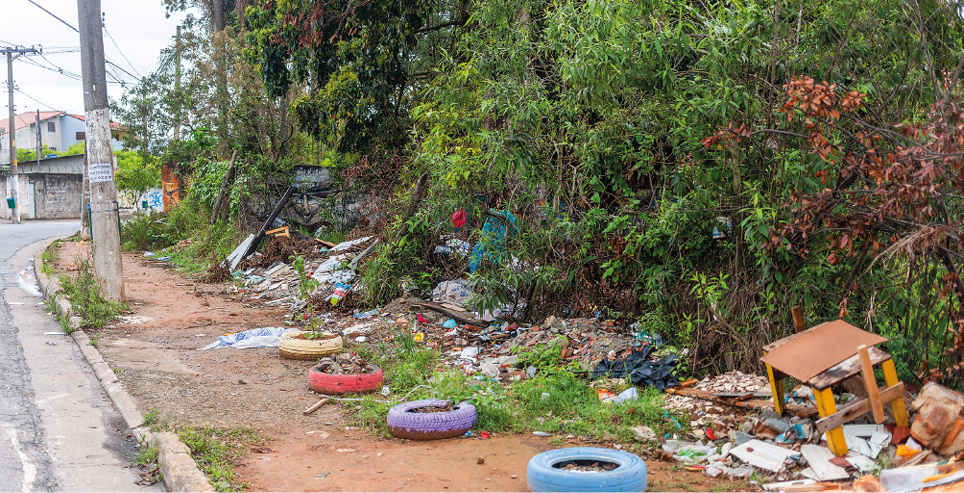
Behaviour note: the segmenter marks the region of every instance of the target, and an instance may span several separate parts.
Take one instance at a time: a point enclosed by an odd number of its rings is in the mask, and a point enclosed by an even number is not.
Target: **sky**
[[[58,67],[77,76],[81,73],[79,34],[27,0],[0,0],[0,46],[21,45],[26,46],[41,45],[46,59],[32,55],[14,61],[13,66],[16,90],[14,94],[16,113],[54,110],[77,114],[84,114],[82,81],[30,64],[35,63],[51,68]],[[185,14],[176,14],[166,19],[162,0],[101,0],[101,9],[105,15],[104,45],[107,59],[131,74],[126,74],[108,64],[108,72],[116,72],[117,78],[128,83],[136,82],[136,77],[146,75],[155,69],[160,50],[173,43],[177,26]],[[78,24],[77,0],[35,0],[33,1],[76,28]],[[0,107],[0,120],[8,116],[5,56],[0,67]],[[124,89],[108,74],[109,97],[117,99],[122,95]],[[116,41],[116,47],[107,33]]]

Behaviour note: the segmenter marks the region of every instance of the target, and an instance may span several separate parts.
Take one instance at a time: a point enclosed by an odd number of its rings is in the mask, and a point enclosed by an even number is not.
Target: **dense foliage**
[[[551,314],[612,316],[672,340],[695,370],[756,369],[762,343],[790,333],[790,307],[801,304],[810,325],[839,316],[888,337],[905,380],[956,372],[960,355],[953,321],[960,320],[960,227],[958,86],[964,43],[959,5],[933,0],[850,2],[701,2],[632,0],[570,2],[522,1],[331,0],[168,1],[174,10],[195,3],[211,11],[213,22],[197,24],[196,83],[180,82],[178,98],[170,98],[171,75],[161,76],[142,96],[172,116],[177,101],[206,110],[184,115],[185,129],[212,128],[213,156],[189,160],[200,191],[210,198],[230,148],[239,150],[261,177],[281,172],[284,163],[337,162],[343,178],[364,185],[389,202],[389,220],[378,255],[367,264],[364,283],[371,302],[386,302],[408,285],[430,291],[436,283],[468,272],[477,293],[475,306],[532,321]],[[470,259],[432,253],[453,237],[487,251]],[[168,118],[155,135],[169,156],[191,156],[160,136],[171,128]],[[466,223],[453,226],[453,213],[464,210]]]

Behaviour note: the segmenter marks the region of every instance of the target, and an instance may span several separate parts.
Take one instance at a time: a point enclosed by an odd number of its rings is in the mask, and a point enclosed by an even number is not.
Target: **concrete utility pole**
[[[37,154],[36,158],[37,160],[37,171],[40,171],[41,156],[42,146],[42,136],[40,126],[40,112],[37,108],[35,116],[35,126],[36,134],[35,134]]]
[[[40,51],[32,47],[28,48],[17,46],[15,47],[0,48],[0,54],[6,54],[7,58],[8,80],[7,79],[9,103],[9,130],[10,154],[11,158],[10,163],[10,179],[7,181],[11,189],[11,194],[14,199],[16,206],[11,211],[12,223],[20,223],[19,210],[20,205],[18,175],[16,152],[16,139],[15,141],[16,129],[14,95],[13,65],[14,55],[19,56],[28,53],[40,53]]]
[[[78,0],[78,10],[86,126],[87,173],[90,190],[91,225],[93,230],[94,264],[95,272],[108,299],[122,301],[125,296],[120,242],[119,219],[116,184],[114,180],[104,47],[102,31],[100,0]]]

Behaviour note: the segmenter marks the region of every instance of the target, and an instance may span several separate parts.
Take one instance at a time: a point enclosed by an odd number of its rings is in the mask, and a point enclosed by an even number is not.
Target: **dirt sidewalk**
[[[99,349],[143,412],[156,409],[162,422],[177,425],[213,426],[220,428],[250,427],[268,439],[259,452],[252,450],[236,469],[236,480],[250,483],[251,490],[266,491],[526,491],[525,468],[532,455],[555,448],[547,439],[528,435],[495,436],[489,439],[461,438],[429,442],[413,442],[373,437],[370,432],[350,426],[344,405],[327,405],[307,417],[301,412],[319,399],[307,389],[307,372],[314,363],[280,359],[277,348],[197,350],[225,333],[283,324],[285,310],[271,310],[239,300],[229,284],[204,284],[176,275],[168,265],[133,254],[123,255],[127,298],[133,312],[111,327],[91,333]],[[679,469],[671,463],[648,460],[650,490],[673,491],[705,491],[729,484]],[[57,268],[62,271],[85,254],[81,245],[69,242],[59,246]],[[731,489],[745,489],[745,483],[732,483]],[[588,445],[571,439],[564,446]],[[477,464],[479,457],[485,457],[484,464]]]

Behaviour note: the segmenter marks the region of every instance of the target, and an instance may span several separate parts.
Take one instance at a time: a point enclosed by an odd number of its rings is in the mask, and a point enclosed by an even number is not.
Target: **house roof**
[[[111,122],[110,124],[112,129],[116,130],[120,130],[121,128],[120,124],[116,122],[112,121]],[[74,114],[69,114],[69,116],[71,116],[82,121],[85,121],[85,117],[84,115]]]
[[[37,114],[36,112],[26,112],[19,115],[15,116],[16,130],[27,127],[35,122]],[[66,113],[58,111],[39,112],[40,121],[44,121],[61,115]],[[0,128],[5,129],[0,135],[6,135],[10,129],[9,118],[0,120]]]

